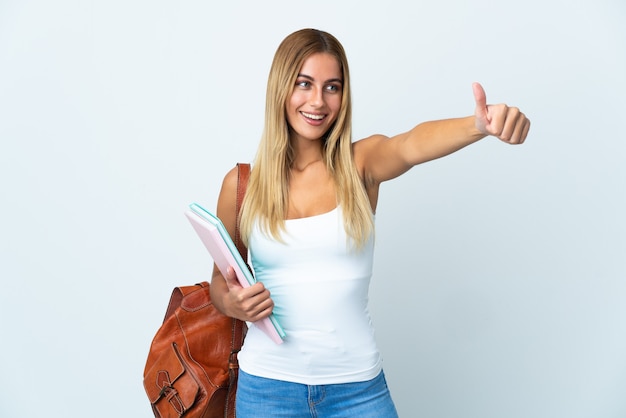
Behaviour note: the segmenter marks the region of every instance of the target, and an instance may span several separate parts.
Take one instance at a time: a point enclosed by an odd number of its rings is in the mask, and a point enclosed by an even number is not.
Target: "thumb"
[[[242,288],[242,287],[238,280],[235,272],[233,268],[234,267],[229,266],[227,269],[226,274],[224,274],[224,278],[229,289],[229,290],[237,288]]]
[[[481,84],[475,82],[472,84],[473,92],[476,104],[476,116],[480,116],[485,117],[487,113],[487,109],[486,94]]]

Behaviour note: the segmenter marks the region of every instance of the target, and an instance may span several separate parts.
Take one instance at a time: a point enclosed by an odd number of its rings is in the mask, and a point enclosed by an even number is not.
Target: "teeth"
[[[324,118],[324,116],[322,115],[316,115],[303,112],[300,112],[306,117],[315,120],[320,120]]]

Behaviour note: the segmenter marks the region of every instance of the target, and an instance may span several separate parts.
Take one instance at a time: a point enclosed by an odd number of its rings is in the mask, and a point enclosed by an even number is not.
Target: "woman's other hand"
[[[530,120],[516,107],[510,107],[505,104],[487,105],[485,92],[482,86],[478,83],[473,83],[473,92],[476,103],[475,116],[475,121],[476,127],[482,134],[494,136],[504,142],[511,144],[522,144],[526,139],[530,126]]]

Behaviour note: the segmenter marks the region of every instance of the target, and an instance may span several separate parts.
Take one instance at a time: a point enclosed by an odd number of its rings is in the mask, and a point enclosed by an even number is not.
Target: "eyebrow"
[[[327,83],[339,83],[343,85],[343,80],[339,78],[335,78],[324,81]],[[297,78],[303,78],[307,79],[311,81],[315,81],[313,77],[310,76],[305,74],[299,73],[297,76]]]

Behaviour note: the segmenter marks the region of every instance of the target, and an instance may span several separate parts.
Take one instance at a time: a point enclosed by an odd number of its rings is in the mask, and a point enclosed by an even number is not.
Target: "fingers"
[[[238,292],[230,292],[233,299],[233,305],[236,309],[236,317],[239,319],[254,322],[270,315],[272,312],[274,304],[270,296],[270,292],[266,289],[262,283],[258,282],[253,285]]]
[[[228,296],[230,308],[229,315],[241,320],[254,322],[271,315],[274,305],[269,292],[260,281],[249,287],[243,288],[239,282],[233,268],[229,267],[224,278],[229,289]]]
[[[528,134],[530,127],[530,122],[525,115],[521,112],[519,108],[514,107],[510,107],[504,104],[488,105],[488,122],[480,126],[484,128],[483,133],[494,136],[504,142],[511,144],[520,144],[524,142]]]
[[[476,119],[476,126],[480,132],[486,135],[491,135],[495,136],[499,139],[510,144],[522,144],[525,140],[528,134],[530,127],[530,122],[522,112],[517,107],[509,107],[505,104],[491,105],[487,105],[485,92],[483,88],[480,84],[475,82],[472,86],[476,105],[475,115]]]
[[[502,112],[502,116],[497,118],[498,122],[495,127],[494,125],[495,131],[494,135],[504,142],[511,144],[522,144],[525,140],[530,127],[530,122],[522,112],[517,107],[509,107],[502,105],[504,108]]]
[[[473,93],[476,105],[474,114],[476,127],[482,134],[489,135],[491,134],[490,130],[490,126],[492,123],[491,107],[487,105],[486,94],[483,88],[479,83],[476,82],[472,84]]]
[[[224,278],[229,289],[230,290],[240,288],[242,287],[238,280],[236,276],[236,274],[233,268],[229,266],[225,275],[224,274]]]
[[[512,134],[507,142],[511,144],[520,144],[524,143],[530,128],[530,121],[526,118],[524,114],[520,112],[520,113],[516,121],[514,129]]]
[[[487,106],[486,97],[486,93],[480,83],[474,82],[472,85],[474,97],[475,99],[477,109],[478,108],[484,109],[486,111]]]

